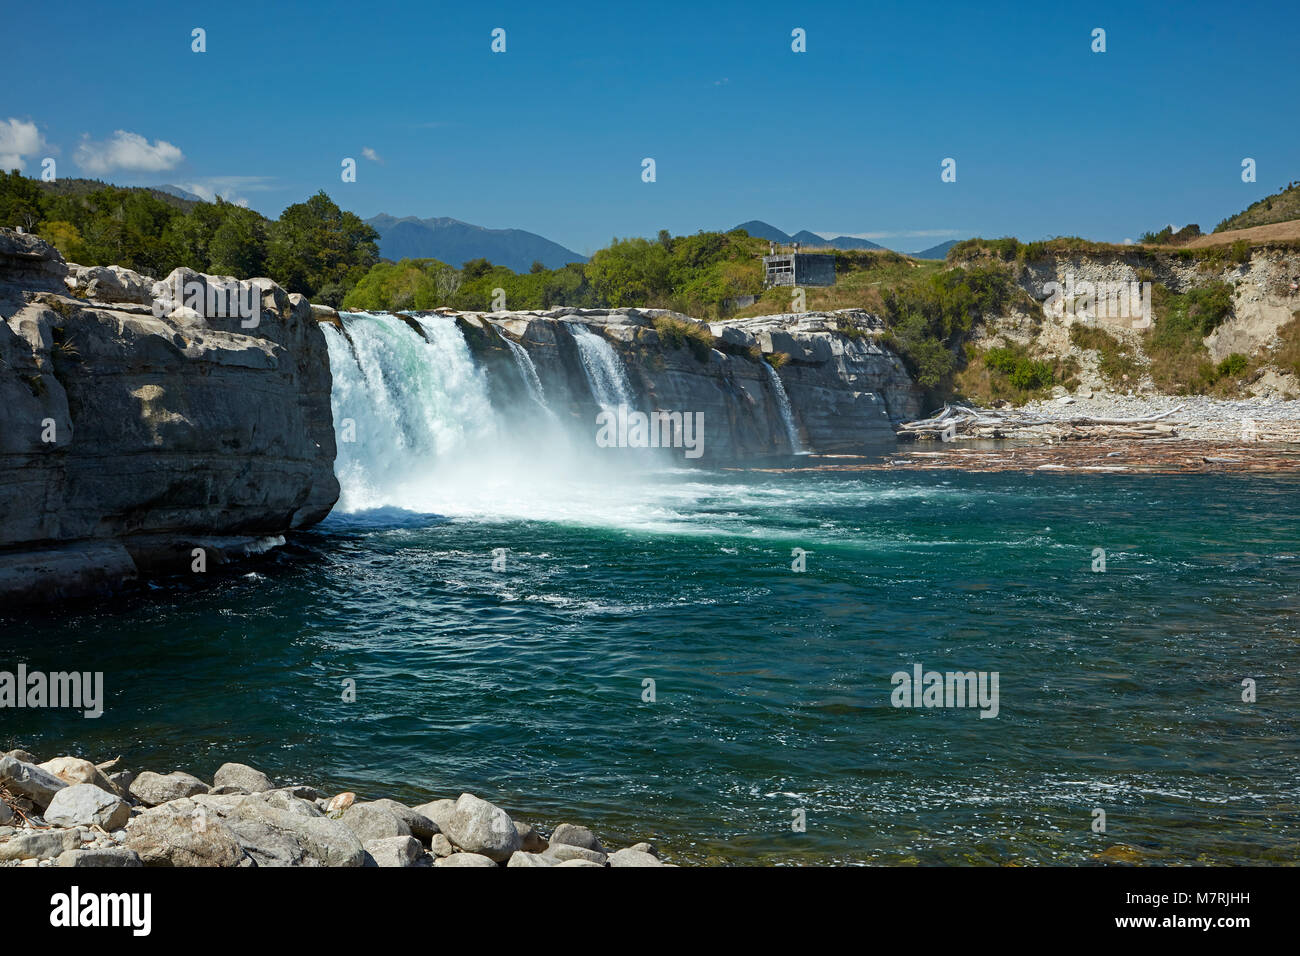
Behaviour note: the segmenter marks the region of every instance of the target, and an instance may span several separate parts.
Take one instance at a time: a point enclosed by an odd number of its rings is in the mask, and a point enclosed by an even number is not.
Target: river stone
[[[434,822],[442,833],[447,833],[450,820],[455,811],[456,801],[449,799],[439,799],[413,808],[413,812],[421,815]]]
[[[355,803],[356,794],[352,792],[344,792],[334,796],[328,802],[325,808],[326,814],[332,817],[336,817],[340,815]]]
[[[538,853],[521,851],[514,852],[508,862],[506,867],[551,867],[559,865],[559,861],[552,857],[548,857]]]
[[[245,858],[244,850],[235,834],[218,815],[187,799],[180,800],[147,810],[133,818],[127,826],[125,846],[136,852],[146,866],[214,867],[231,867],[240,865]]]
[[[548,841],[533,827],[529,824],[515,821],[515,826],[520,838],[520,849],[527,853],[540,853],[548,847]]]
[[[249,793],[258,793],[274,789],[274,784],[267,775],[247,765],[236,763],[225,763],[217,770],[213,782],[213,788],[234,787],[241,788]]]
[[[433,865],[440,867],[496,867],[498,863],[485,855],[469,852],[460,852],[444,858],[437,859]]]
[[[7,825],[13,818],[14,814],[7,804],[0,800],[0,826]]]
[[[390,868],[406,868],[420,866],[426,855],[420,842],[414,836],[396,836],[370,841],[364,844],[364,848],[378,867]]]
[[[56,793],[44,815],[46,821],[57,826],[99,826],[108,832],[125,826],[130,817],[130,807],[120,797],[93,784],[79,783],[70,785]]]
[[[110,793],[118,793],[116,786],[110,779],[91,762],[78,757],[62,756],[38,765],[69,784],[92,784]]]
[[[661,861],[649,853],[627,848],[615,852],[608,857],[608,862],[611,867],[635,867],[662,866]]]
[[[462,793],[458,799],[445,831],[455,845],[469,853],[479,853],[497,862],[505,862],[520,846],[520,837],[510,817],[500,808],[469,793]]]
[[[571,844],[557,843],[552,841],[549,847],[543,854],[562,862],[573,860],[585,860],[597,865],[604,865],[607,859],[606,854]]]
[[[45,859],[55,857],[68,850],[81,848],[81,831],[77,829],[18,833],[0,844],[0,861],[36,859]]]
[[[363,843],[386,838],[411,835],[411,828],[391,810],[374,802],[355,803],[344,812],[340,821],[354,832]]]
[[[104,847],[66,850],[57,857],[56,865],[60,867],[140,867],[144,865],[138,854],[134,851],[124,847]]]
[[[455,851],[453,846],[445,834],[437,833],[432,836],[430,850],[434,856],[439,858],[451,856]]]
[[[646,842],[640,842],[629,847],[629,849],[647,853],[658,858],[659,856],[659,851],[652,843]]]
[[[606,853],[605,849],[593,831],[583,826],[574,825],[565,823],[556,827],[550,838],[550,844],[564,844],[581,847],[602,854]]]
[[[315,818],[325,818],[324,812],[311,800],[297,797],[285,790],[273,790],[247,795],[252,798],[262,802],[273,808],[290,812],[300,816]]]
[[[37,757],[26,751],[21,749],[15,749],[7,752],[5,755],[13,758],[22,762],[39,765],[40,761]]]
[[[239,800],[238,806],[226,813],[225,824],[233,832],[240,845],[258,866],[362,866],[365,861],[365,851],[356,835],[339,821],[322,816],[314,817],[279,808],[260,798],[259,792]]]
[[[365,851],[358,836],[343,823],[320,815],[313,816],[299,811],[278,808],[258,793],[244,798],[230,811],[225,821],[249,855],[260,866],[299,866],[358,867],[365,863]]]
[[[430,819],[398,802],[390,799],[373,800],[373,805],[385,808],[392,812],[397,818],[407,824],[412,834],[421,841],[428,841],[436,834],[440,832],[439,826]]]
[[[578,858],[565,860],[557,864],[557,866],[564,867],[603,867],[603,864],[584,859],[579,859]]]
[[[138,775],[130,786],[130,794],[141,803],[151,807],[200,794],[207,794],[211,788],[196,777],[180,771],[164,775],[149,770]]]
[[[56,792],[68,786],[66,782],[36,765],[7,756],[0,757],[0,786],[4,786],[15,795],[25,797],[37,806],[43,809],[48,806]]]

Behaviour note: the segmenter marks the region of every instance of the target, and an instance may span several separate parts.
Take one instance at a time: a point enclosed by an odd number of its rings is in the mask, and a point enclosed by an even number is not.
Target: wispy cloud
[[[383,160],[373,148],[366,146],[368,147],[363,147],[362,152],[363,157],[373,162],[383,164]]]
[[[96,142],[90,139],[88,134],[84,136],[74,155],[75,162],[86,172],[101,174],[116,170],[148,172],[158,172],[176,168],[184,159],[183,151],[169,142],[158,140],[151,144],[146,138],[136,133],[118,129],[109,140]]]
[[[962,235],[961,230],[951,229],[932,229],[924,230],[885,231],[858,233],[816,230],[811,230],[817,235],[826,239],[841,237],[871,240],[891,238],[946,238]]]
[[[196,195],[209,202],[214,202],[218,196],[227,202],[242,206],[248,206],[250,201],[241,194],[248,192],[267,191],[274,188],[274,179],[270,177],[254,176],[226,176],[224,177],[210,177],[175,183],[181,188]]]
[[[21,171],[25,169],[25,157],[35,157],[48,148],[40,131],[33,122],[26,122],[10,117],[6,122],[0,122],[0,171],[15,169]]]

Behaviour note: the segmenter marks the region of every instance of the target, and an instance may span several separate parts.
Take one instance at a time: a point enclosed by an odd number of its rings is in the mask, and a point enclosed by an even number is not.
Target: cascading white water
[[[426,475],[441,459],[472,452],[473,446],[491,442],[501,427],[490,400],[486,380],[474,361],[460,330],[451,319],[418,319],[423,336],[403,320],[390,314],[344,315],[349,337],[330,326],[324,326],[334,382],[332,404],[339,440],[335,470],[342,487],[339,509],[350,511],[390,504],[402,495],[404,487]]]
[[[612,410],[623,404],[631,408],[635,405],[633,393],[621,360],[613,348],[604,337],[579,324],[565,323],[577,344],[580,358],[594,398],[603,409]]]
[[[584,522],[593,519],[593,503],[614,487],[635,488],[648,474],[644,457],[599,455],[595,442],[596,426],[575,419],[493,408],[488,380],[455,322],[449,318],[404,318],[385,313],[340,313],[346,332],[324,325],[333,377],[332,407],[338,447],[335,470],[342,489],[336,511],[344,514],[394,508],[405,511],[493,519],[548,517],[553,520]],[[632,395],[625,379],[602,377],[615,400]],[[615,522],[630,510],[628,504],[610,499],[608,519]],[[609,360],[619,361],[610,348]]]
[[[789,399],[782,382],[776,370],[766,361],[760,362],[766,370],[772,383],[792,453],[798,455],[808,454],[799,435],[797,427],[794,421],[792,409]]]
[[[546,402],[544,390],[534,363],[527,350],[506,335],[500,335],[511,351],[532,397],[544,410],[550,411]]]

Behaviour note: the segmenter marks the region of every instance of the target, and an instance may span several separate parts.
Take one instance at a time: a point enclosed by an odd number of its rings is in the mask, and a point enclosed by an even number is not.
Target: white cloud
[[[362,152],[363,157],[373,162],[383,163],[382,159],[372,147],[363,147]]]
[[[132,132],[117,129],[112,138],[98,143],[85,137],[75,152],[75,161],[86,172],[101,174],[115,169],[148,172],[156,172],[173,169],[185,159],[181,149],[168,142],[159,139],[152,144],[144,137]]]
[[[181,188],[209,202],[214,202],[218,196],[227,202],[246,207],[250,203],[241,193],[264,191],[272,188],[270,177],[254,176],[224,176],[175,183]]]
[[[830,231],[813,230],[814,234],[818,235],[825,239],[843,237],[872,240],[888,238],[939,238],[956,236],[960,234],[960,230],[948,229],[932,229],[930,230],[888,231],[861,233],[850,233]]]
[[[21,121],[10,117],[6,122],[0,122],[0,171],[15,169],[21,171],[25,168],[24,157],[39,155],[47,146],[42,135],[34,123]]]

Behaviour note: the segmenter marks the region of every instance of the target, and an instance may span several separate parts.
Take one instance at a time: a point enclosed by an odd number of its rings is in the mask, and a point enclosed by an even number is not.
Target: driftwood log
[[[1138,439],[1175,437],[1177,433],[1173,424],[1161,421],[1183,409],[1182,405],[1164,412],[1135,418],[1100,418],[1089,416],[1044,417],[1012,409],[985,409],[947,403],[942,410],[929,418],[902,424],[896,429],[900,435],[949,441],[961,438],[1012,438],[1019,432],[1032,430],[1035,435],[1067,440],[1090,439]]]

